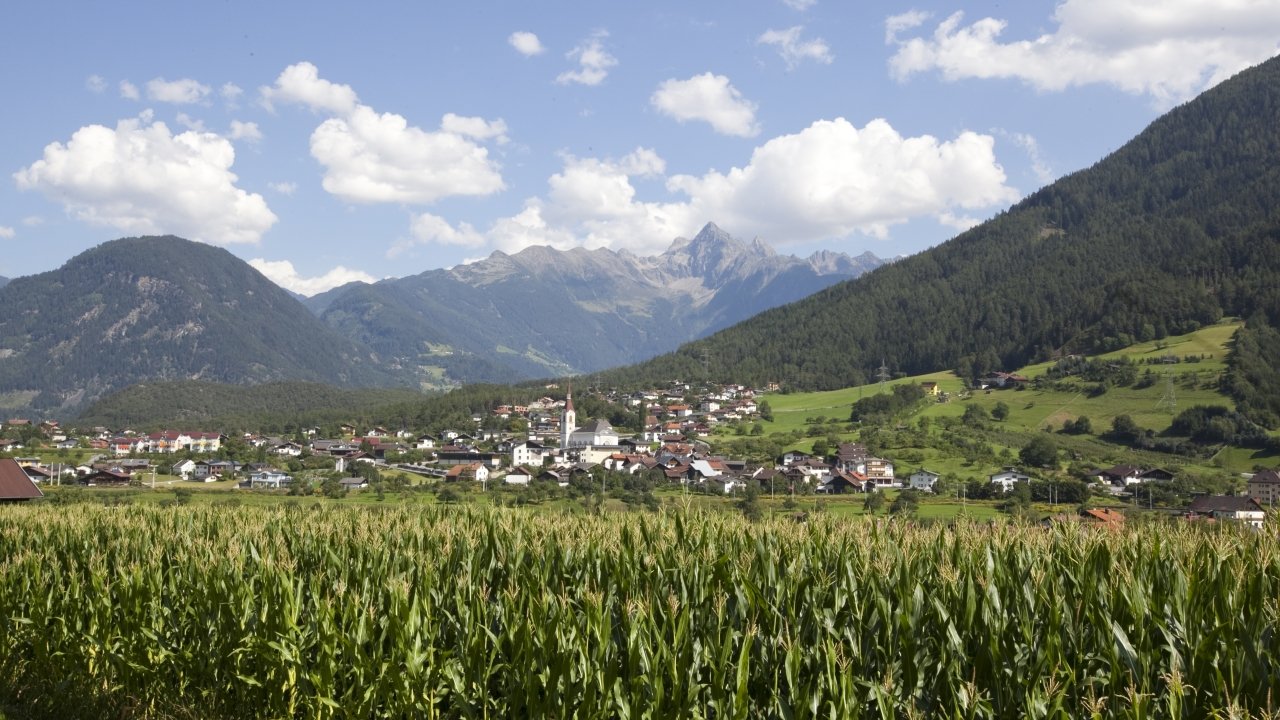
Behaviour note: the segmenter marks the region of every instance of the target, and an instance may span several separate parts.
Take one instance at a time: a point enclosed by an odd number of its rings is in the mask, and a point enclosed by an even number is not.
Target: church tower
[[[576,428],[576,413],[574,409],[572,398],[572,387],[569,385],[564,409],[561,418],[561,425],[560,430],[561,434],[560,447],[562,450],[569,449],[570,439],[571,435]]]

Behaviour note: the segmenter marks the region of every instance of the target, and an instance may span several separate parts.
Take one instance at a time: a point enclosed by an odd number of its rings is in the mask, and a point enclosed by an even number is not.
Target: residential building
[[[1274,507],[1280,504],[1280,472],[1274,469],[1269,469],[1255,473],[1247,482],[1247,494],[1264,507]]]

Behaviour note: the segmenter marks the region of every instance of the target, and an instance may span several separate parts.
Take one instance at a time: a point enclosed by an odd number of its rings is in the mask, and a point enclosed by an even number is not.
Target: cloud
[[[505,140],[506,124],[501,120],[490,121],[447,114],[442,120],[442,130],[433,132],[409,125],[405,117],[391,113],[380,113],[361,103],[350,86],[335,84],[320,78],[314,65],[304,62],[285,68],[273,87],[263,87],[261,93],[265,103],[295,102],[335,116],[322,122],[310,136],[311,155],[326,168],[322,185],[327,192],[351,202],[430,203],[449,196],[484,196],[505,189],[498,165],[489,158],[487,149],[475,141],[481,139]]]
[[[805,11],[816,4],[817,0],[783,0],[784,4],[796,11]]]
[[[358,103],[358,98],[354,90],[348,85],[338,84],[319,78],[317,67],[310,62],[300,62],[286,68],[277,79],[274,86],[260,88],[260,95],[267,108],[272,110],[276,101],[305,105],[315,112],[322,111],[337,115],[347,115],[354,111]]]
[[[996,127],[992,132],[1009,140],[1019,147],[1024,150],[1031,164],[1031,170],[1041,184],[1048,184],[1057,177],[1042,155],[1036,137],[1026,133],[1010,132]]]
[[[675,237],[696,232],[707,220],[769,238],[779,244],[839,239],[855,234],[885,238],[893,225],[924,217],[961,230],[976,224],[975,213],[1015,201],[1020,194],[1007,184],[1003,168],[995,161],[993,136],[966,131],[947,141],[928,136],[903,137],[882,118],[859,128],[841,118],[817,121],[798,133],[775,137],[756,148],[746,164],[723,173],[666,176],[666,163],[653,149],[639,148],[620,159],[564,156],[562,169],[548,179],[545,194],[527,199],[518,213],[498,220],[482,233],[465,224],[455,228],[437,216],[419,216],[422,230],[415,229],[415,241],[401,242],[389,255],[426,242],[478,243],[482,237],[493,247],[511,253],[535,244],[563,249],[607,247],[646,255],[663,251]],[[645,200],[636,187],[637,177],[663,181],[669,200]]]
[[[291,196],[297,191],[297,184],[289,181],[285,181],[281,182],[269,182],[268,187],[272,190],[280,194],[287,196]]]
[[[756,136],[761,130],[755,119],[756,105],[744,99],[739,91],[731,85],[727,77],[708,72],[683,80],[669,79],[663,82],[651,96],[650,103],[658,110],[682,123],[689,120],[707,121],[718,133],[742,137]]]
[[[508,38],[508,43],[518,52],[527,57],[535,56],[545,52],[545,48],[541,43],[537,35],[531,32],[523,31],[518,31],[512,33]]]
[[[440,129],[445,132],[467,137],[477,140],[493,140],[499,144],[508,142],[506,122],[502,120],[488,121],[480,117],[466,117],[448,113],[443,116]]]
[[[162,78],[156,78],[147,82],[147,95],[153,101],[177,104],[190,104],[202,102],[211,92],[210,87],[191,79],[181,79],[173,81],[167,81]]]
[[[412,216],[410,225],[411,239],[399,241],[386,252],[387,257],[394,258],[413,247],[432,244],[471,247],[481,247],[486,241],[485,237],[474,229],[469,223],[462,222],[455,228],[443,218],[427,213]]]
[[[263,135],[255,122],[244,122],[233,119],[230,124],[230,138],[233,140],[245,140],[252,143],[262,141]]]
[[[289,260],[271,261],[256,257],[247,262],[270,280],[281,287],[304,296],[311,296],[351,282],[359,281],[369,283],[376,282],[376,278],[362,271],[350,269],[340,265],[319,276],[311,277],[302,277]]]
[[[107,83],[105,79],[99,75],[94,74],[87,77],[85,83],[86,89],[96,94],[101,94],[107,89]]]
[[[139,100],[140,96],[139,89],[132,83],[126,80],[122,80],[119,84],[120,97],[131,100]]]
[[[22,224],[30,227],[42,225],[45,222],[43,217],[36,215],[27,216],[22,219]]]
[[[219,94],[222,98],[229,109],[235,109],[239,107],[239,100],[243,93],[243,89],[231,82],[226,82],[219,88]]]
[[[188,129],[200,133],[207,132],[206,128],[201,120],[193,118],[185,113],[178,113],[176,117],[177,122]]]
[[[762,235],[797,240],[817,240],[859,233],[885,238],[890,226],[921,216],[935,216],[958,208],[979,209],[1016,201],[1018,192],[1007,185],[1005,173],[994,157],[994,138],[967,131],[946,142],[927,135],[905,139],[883,119],[873,120],[860,130],[844,119],[817,121],[799,133],[776,137],[755,150],[748,165],[724,173],[710,172],[700,177],[676,176],[668,179],[668,188],[688,194],[694,216],[716,220],[730,226],[749,227]]]
[[[899,46],[890,61],[891,75],[902,81],[915,74],[936,71],[947,80],[1004,78],[1019,80],[1041,91],[1060,91],[1076,85],[1109,84],[1125,92],[1150,96],[1158,105],[1167,106],[1186,99],[1245,68],[1275,55],[1280,47],[1280,3],[1275,0],[1226,0],[1210,3],[1199,0],[1172,0],[1156,3],[1145,0],[1065,0],[1057,5],[1052,18],[1057,28],[1032,40],[1000,41],[1008,22],[989,17],[962,26],[963,14],[958,12],[939,23],[931,36],[892,40]]]
[[[0,238],[5,239],[11,239],[15,237],[15,231],[13,227],[5,226],[0,226]]]
[[[578,69],[561,73],[555,80],[560,84],[575,83],[590,86],[599,85],[607,77],[609,69],[617,65],[617,60],[603,48],[603,39],[609,36],[606,30],[598,30],[565,55],[567,58],[578,62]]]
[[[757,44],[773,45],[789,69],[793,69],[806,60],[827,64],[833,63],[834,57],[825,41],[820,38],[804,41],[800,37],[804,26],[795,26],[784,30],[770,29],[757,38]]]
[[[901,14],[888,17],[885,22],[885,44],[891,44],[897,41],[898,36],[903,32],[921,26],[931,17],[931,13],[923,11],[913,10]]]
[[[174,135],[162,121],[149,124],[140,119],[120,120],[115,129],[96,124],[79,128],[67,143],[54,142],[45,147],[43,157],[13,175],[20,190],[37,190],[63,205],[66,211],[79,220],[136,234],[174,234],[215,244],[254,243],[277,221],[261,195],[248,193],[236,186],[237,177],[231,170],[235,155],[231,142],[214,134],[189,131]]]

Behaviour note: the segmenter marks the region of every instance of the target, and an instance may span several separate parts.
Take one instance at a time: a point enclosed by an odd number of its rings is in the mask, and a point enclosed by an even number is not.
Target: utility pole
[[[877,377],[879,380],[879,392],[885,391],[887,385],[887,381],[890,377],[889,369],[885,363],[884,359],[882,357],[882,361],[877,373]]]

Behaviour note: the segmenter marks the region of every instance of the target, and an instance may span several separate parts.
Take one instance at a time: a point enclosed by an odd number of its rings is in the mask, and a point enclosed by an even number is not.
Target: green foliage
[[[1058,463],[1057,459],[1058,449],[1056,444],[1051,436],[1045,433],[1035,435],[1020,449],[1019,458],[1022,463],[1037,468],[1056,468]]]
[[[993,408],[991,412],[991,417],[997,421],[1003,422],[1008,419],[1010,408],[1004,401],[998,401]]]
[[[926,395],[920,384],[911,383],[894,386],[889,394],[879,394],[859,400],[853,404],[850,420],[854,422],[882,422],[901,415],[917,407]]]
[[[1280,361],[1280,333],[1260,315],[1252,319],[1242,328],[1236,332],[1228,358],[1229,370],[1223,388],[1235,401],[1239,412],[1254,422],[1267,428],[1274,429],[1280,427]]]
[[[1101,534],[1078,526],[1039,527],[860,522],[811,512],[805,524],[746,520],[730,515],[542,515],[452,507],[112,508],[81,506],[0,508],[0,615],[0,707],[22,717],[374,718],[379,717],[949,717],[1260,717],[1273,708],[1277,649],[1271,637],[1280,571],[1277,535],[1156,523]]]
[[[873,514],[883,509],[887,502],[884,494],[878,491],[874,491],[867,494],[863,504],[863,510],[869,514]]]
[[[891,515],[912,516],[916,514],[919,508],[920,502],[921,491],[909,488],[899,492],[890,505],[889,512]]]

